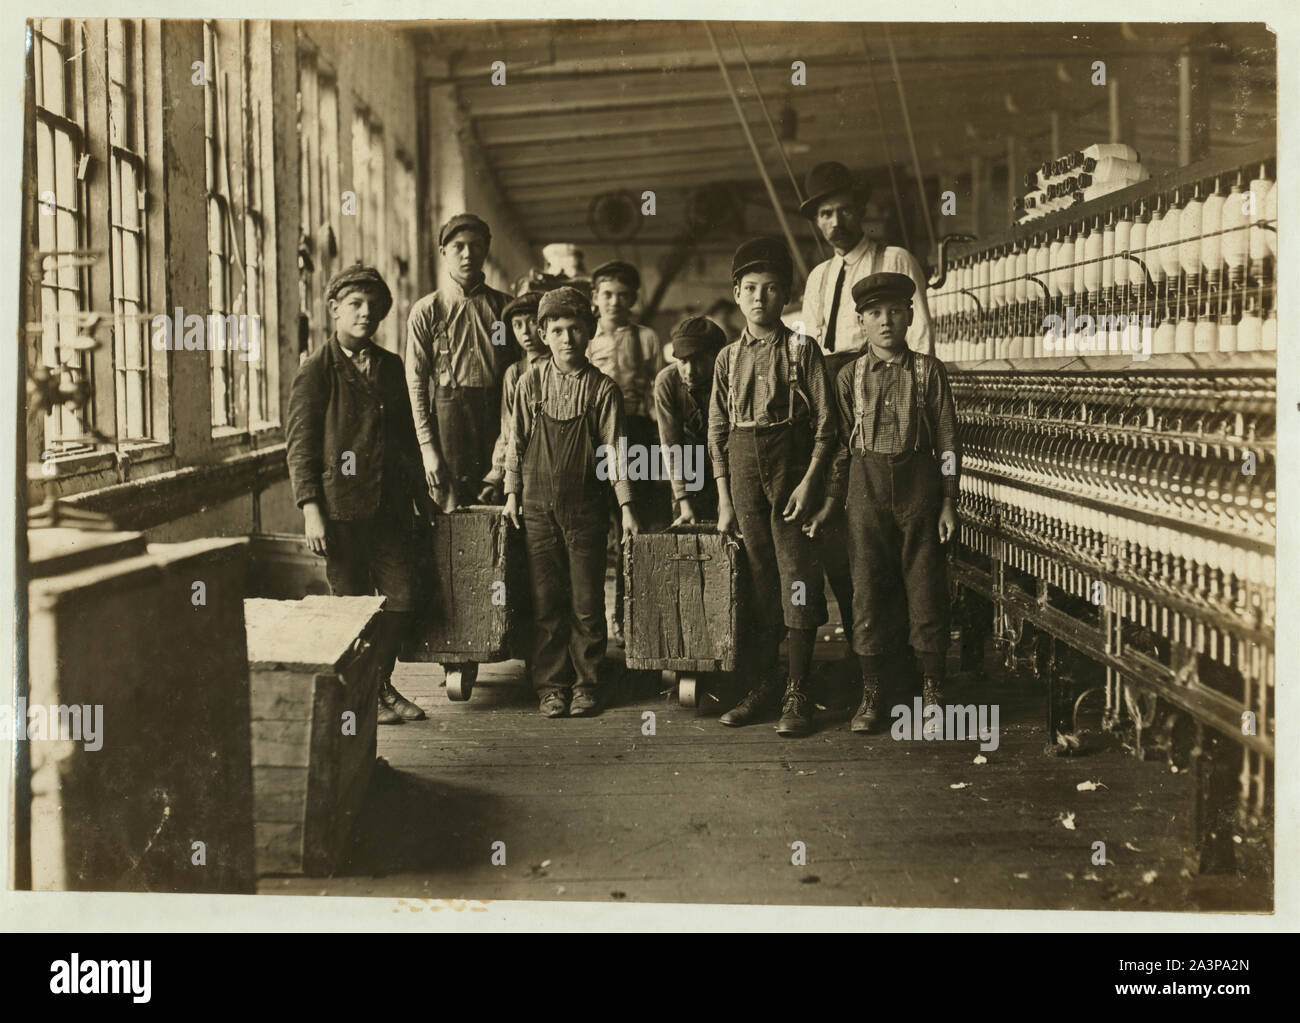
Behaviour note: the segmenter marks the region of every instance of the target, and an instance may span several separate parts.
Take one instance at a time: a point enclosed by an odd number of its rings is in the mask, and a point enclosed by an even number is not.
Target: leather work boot
[[[720,716],[719,720],[724,726],[737,727],[757,722],[770,715],[776,708],[780,692],[779,683],[765,678],[731,709]]]
[[[883,692],[883,683],[879,677],[869,677],[864,679],[861,702],[851,722],[851,731],[860,734],[869,734],[878,730],[882,716]]]
[[[944,705],[944,695],[939,681],[929,676],[924,676],[922,690],[923,712],[931,706],[938,706],[940,711],[940,717],[938,721],[927,719],[923,726],[923,736],[943,737],[942,724],[942,713]]]
[[[567,715],[568,707],[565,693],[559,690],[550,690],[542,694],[539,704],[539,708],[542,714],[549,718],[559,718]]]
[[[587,686],[580,686],[574,688],[569,705],[569,715],[579,717],[594,714],[598,708],[598,697],[595,689]]]
[[[414,703],[408,700],[399,693],[392,684],[391,679],[386,679],[381,684],[379,695],[379,701],[381,710],[380,723],[394,723],[384,720],[383,710],[386,709],[397,715],[401,721],[412,721],[423,720],[426,716],[423,710]]]
[[[398,714],[392,708],[385,704],[382,695],[378,699],[377,720],[377,724],[382,725],[399,725],[404,723],[402,717]]]
[[[810,734],[812,730],[812,701],[805,689],[805,682],[792,680],[787,686],[782,701],[782,715],[775,729],[779,735],[790,737],[801,737]]]

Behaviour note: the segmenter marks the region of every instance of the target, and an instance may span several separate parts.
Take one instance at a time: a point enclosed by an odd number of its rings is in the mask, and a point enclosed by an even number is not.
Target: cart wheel
[[[477,664],[471,662],[450,667],[445,672],[445,677],[448,699],[457,702],[464,702],[470,699],[477,674]]]
[[[679,703],[685,707],[693,708],[698,706],[698,699],[702,689],[698,682],[698,676],[691,674],[678,673],[678,693]]]

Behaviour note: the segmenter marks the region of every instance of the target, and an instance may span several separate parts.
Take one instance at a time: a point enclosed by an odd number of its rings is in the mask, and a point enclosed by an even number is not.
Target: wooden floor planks
[[[1267,910],[1272,892],[1265,879],[1197,877],[1186,872],[1192,832],[1192,778],[1115,751],[1072,759],[1044,755],[1041,695],[1007,681],[953,687],[956,701],[1000,704],[1000,746],[976,766],[977,742],[896,742],[887,734],[862,738],[848,732],[849,708],[818,713],[816,734],[804,740],[782,740],[769,724],[734,730],[719,726],[717,702],[699,712],[678,707],[648,675],[626,689],[619,703],[592,719],[544,720],[522,685],[522,662],[484,666],[470,703],[448,702],[437,665],[399,664],[396,686],[430,712],[429,720],[380,729],[379,754],[389,766],[376,776],[346,873],[332,878],[263,878],[261,892],[440,898],[1065,909]],[[832,665],[843,646],[823,642],[818,657]],[[1107,866],[1091,864],[1095,841],[1106,842]],[[505,842],[506,865],[491,864],[493,842]],[[793,842],[804,842],[806,865],[791,864]],[[655,735],[642,734],[644,712],[655,714]],[[1076,791],[1081,780],[1105,785],[1093,793]]]

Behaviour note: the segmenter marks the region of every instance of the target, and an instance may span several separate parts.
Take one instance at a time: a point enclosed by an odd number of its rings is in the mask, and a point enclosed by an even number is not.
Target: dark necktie
[[[835,283],[834,294],[827,327],[825,347],[828,352],[833,352],[835,348],[836,323],[841,299],[841,292],[846,278],[847,263],[842,261],[841,267]]]

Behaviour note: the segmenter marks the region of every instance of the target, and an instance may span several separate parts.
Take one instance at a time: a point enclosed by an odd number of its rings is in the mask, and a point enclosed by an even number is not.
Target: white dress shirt
[[[911,253],[901,247],[883,246],[864,236],[854,249],[842,256],[837,253],[813,268],[809,275],[805,289],[802,313],[805,333],[816,338],[825,352],[827,320],[834,300],[833,289],[842,267],[846,270],[837,316],[835,351],[859,351],[866,343],[861,337],[851,292],[856,282],[876,272],[895,272],[911,276],[917,288],[912,300],[914,316],[907,333],[908,346],[915,351],[933,356],[933,344],[926,293],[927,283],[919,263]]]

